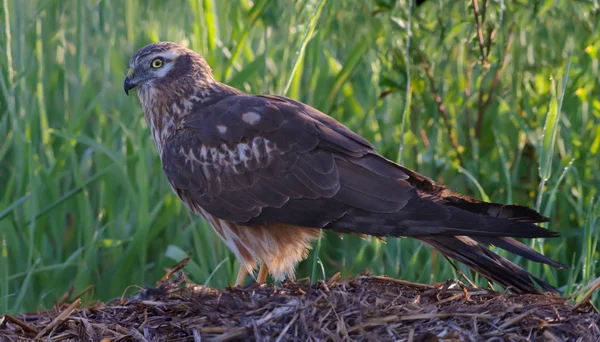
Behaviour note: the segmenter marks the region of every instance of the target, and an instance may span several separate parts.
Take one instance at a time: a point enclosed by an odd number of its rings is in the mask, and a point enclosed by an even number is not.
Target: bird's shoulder
[[[192,108],[188,114],[184,116],[178,130],[173,134],[178,140],[182,135],[202,140],[205,144],[218,144],[224,142],[241,142],[258,135],[263,136],[267,135],[292,142],[297,140],[318,138],[328,142],[331,148],[341,148],[346,152],[358,155],[374,151],[373,145],[368,141],[352,131],[336,120],[313,107],[287,97],[272,95],[250,95],[242,93],[235,93],[212,102],[208,105],[200,104]]]

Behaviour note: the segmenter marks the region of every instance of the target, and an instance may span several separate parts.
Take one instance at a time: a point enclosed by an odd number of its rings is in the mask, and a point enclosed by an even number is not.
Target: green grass
[[[0,313],[48,308],[72,285],[77,293],[94,283],[94,297],[103,300],[121,295],[128,285],[153,285],[166,268],[188,255],[193,258],[187,269],[194,281],[221,288],[235,279],[237,263],[201,218],[191,215],[171,192],[136,98],[124,96],[122,85],[129,56],[143,45],[159,40],[181,41],[204,55],[219,79],[251,93],[283,93],[321,109],[375,143],[381,153],[457,190],[482,198],[536,207],[553,220],[545,226],[561,232],[564,237],[532,243],[546,255],[570,266],[567,270],[555,270],[509,256],[569,295],[600,276],[599,258],[600,120],[600,12],[598,1],[489,1],[480,41],[471,1],[429,1],[417,8],[413,1],[304,0],[293,3],[281,0],[194,1],[2,0],[0,36],[0,300]],[[364,271],[420,282],[442,281],[457,275],[443,258],[411,239],[389,239],[387,243],[329,234],[299,268],[298,276],[328,277],[338,270],[347,278]]]

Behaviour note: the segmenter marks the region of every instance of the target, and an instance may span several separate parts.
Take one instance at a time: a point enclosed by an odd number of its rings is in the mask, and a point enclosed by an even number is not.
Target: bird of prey
[[[528,207],[483,202],[454,192],[409,169],[390,161],[379,154],[371,143],[329,116],[306,104],[281,96],[248,94],[215,80],[210,67],[200,54],[172,42],[162,42],[144,46],[131,57],[124,87],[126,93],[135,88],[166,174],[175,193],[192,212],[204,216],[241,264],[235,285],[242,285],[246,275],[260,268],[256,281],[264,282],[270,272],[275,280],[293,278],[296,264],[306,257],[312,241],[319,238],[322,230],[380,237],[411,237],[419,240],[450,258],[460,261],[489,280],[518,293],[534,293],[556,289],[488,248],[492,245],[534,261],[561,268],[561,264],[537,252],[514,238],[548,238],[560,235],[534,224],[548,219]]]

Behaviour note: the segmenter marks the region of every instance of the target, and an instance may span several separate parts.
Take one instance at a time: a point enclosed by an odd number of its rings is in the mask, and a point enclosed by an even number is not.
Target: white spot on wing
[[[205,161],[208,155],[207,153],[207,149],[205,145],[202,145],[200,149],[200,155],[202,160]]]
[[[245,162],[251,159],[252,157],[252,155],[250,147],[245,143],[242,143],[238,144],[238,152],[240,156],[240,160],[243,162]]]
[[[261,138],[257,137],[252,140],[252,145],[253,157],[255,158],[259,158],[263,153],[263,151],[259,148],[263,147],[264,149],[264,140]],[[261,144],[262,141],[262,146]]]
[[[226,133],[227,129],[227,127],[223,125],[218,125],[216,126],[218,130],[221,134],[222,134]]]
[[[252,161],[259,161],[263,164],[268,163],[272,160],[272,154],[277,152],[276,145],[272,142],[261,137],[257,137],[249,141],[232,144],[228,144],[224,143],[218,146],[211,147],[204,145],[200,146],[195,153],[190,152],[186,154],[186,158],[191,162],[198,163],[202,165],[212,165],[220,167],[234,167],[236,172],[240,172],[252,164]],[[239,165],[240,169],[237,168]]]
[[[247,123],[251,125],[255,125],[256,124],[260,121],[261,117],[258,113],[251,111],[252,112],[247,112],[242,114],[242,120]]]

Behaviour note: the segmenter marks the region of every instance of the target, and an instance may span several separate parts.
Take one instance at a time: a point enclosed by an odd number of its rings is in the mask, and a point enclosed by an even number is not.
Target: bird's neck
[[[202,111],[202,108],[209,106],[226,96],[237,95],[236,90],[218,82],[208,84],[198,84],[192,89],[180,89],[174,94],[167,89],[162,89],[159,87],[150,87],[138,90],[138,96],[142,105],[146,121],[150,128],[152,136],[160,156],[162,157],[163,146],[169,137],[180,128],[185,116]],[[164,95],[169,93],[169,97]]]

